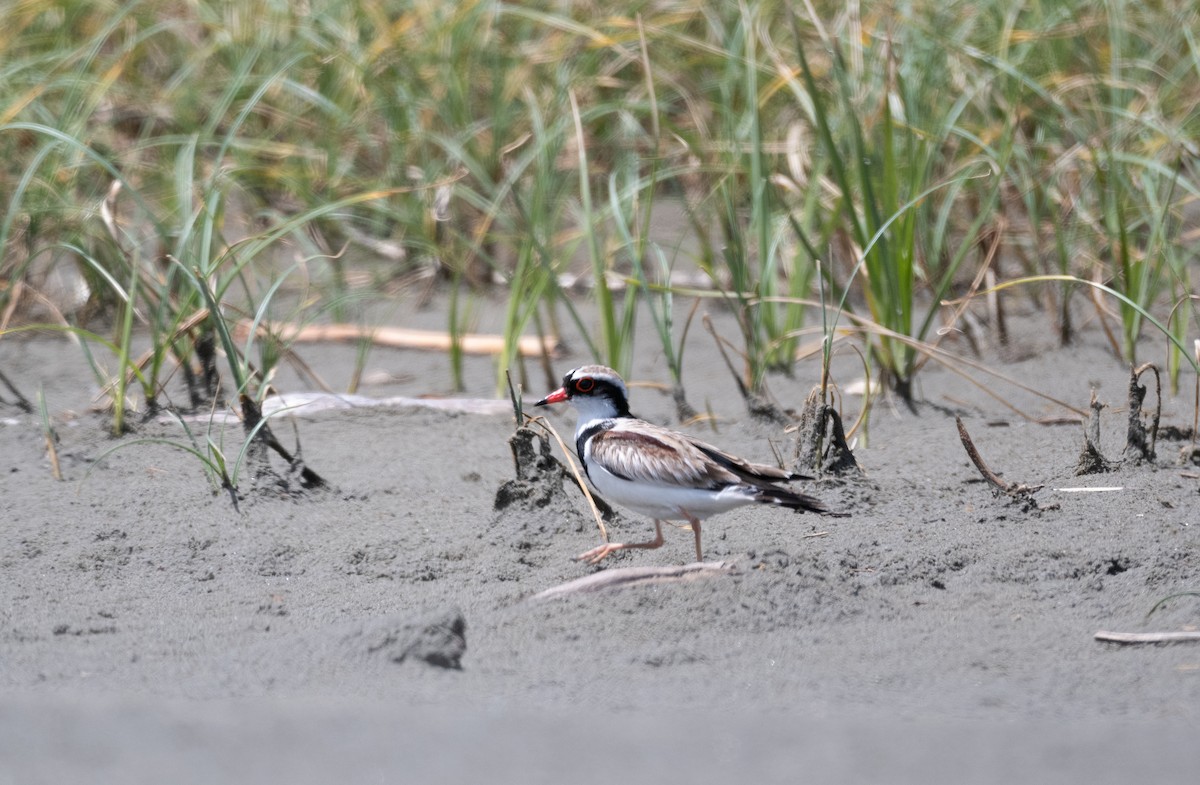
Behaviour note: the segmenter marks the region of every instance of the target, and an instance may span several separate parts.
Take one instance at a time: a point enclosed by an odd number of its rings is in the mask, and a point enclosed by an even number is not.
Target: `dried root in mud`
[[[552,505],[563,504],[564,508],[569,504],[563,486],[563,480],[569,478],[580,490],[588,501],[602,538],[606,543],[608,539],[605,521],[612,521],[616,516],[615,511],[601,499],[592,495],[571,459],[567,447],[550,424],[541,418],[528,417],[524,414],[521,395],[513,383],[510,375],[506,373],[511,403],[517,428],[509,440],[514,459],[515,479],[507,481],[498,489],[494,503],[494,511],[501,514],[511,508],[526,512],[550,509]],[[558,443],[570,466],[569,470],[551,454],[550,437]],[[543,432],[533,429],[535,423]]]
[[[568,474],[565,468],[551,453],[549,441],[530,427],[522,426],[515,431],[508,440],[513,455],[516,478],[503,483],[497,491],[494,502],[494,510],[499,511],[515,505],[527,510],[545,507],[556,497],[563,493],[563,481]]]
[[[600,498],[590,496],[578,477],[570,471],[552,454],[549,438],[528,425],[518,427],[508,441],[513,455],[516,478],[503,483],[497,491],[494,503],[494,510],[501,511],[513,506],[528,511],[544,508],[557,499],[565,498],[563,482],[568,479],[591,498],[603,519],[610,521],[614,514],[612,508]]]
[[[1099,413],[1106,405],[1099,402],[1093,389],[1090,405],[1090,414],[1087,422],[1084,427],[1084,445],[1078,460],[1075,472],[1076,476],[1095,474],[1107,472],[1116,468],[1117,464],[1105,458],[1100,450],[1100,422]]]
[[[190,363],[183,359],[179,363],[188,392],[190,404],[194,412],[213,404],[221,405],[221,392],[220,379],[217,366],[216,336],[212,328],[203,330],[194,340],[194,351],[199,364],[199,373],[195,371]]]
[[[1094,389],[1090,405],[1091,412],[1084,428],[1084,445],[1075,472],[1077,476],[1111,471],[1126,461],[1134,465],[1155,462],[1161,414],[1161,381],[1158,369],[1152,362],[1136,367],[1131,367],[1128,391],[1128,420],[1126,440],[1122,461],[1112,461],[1104,457],[1100,449],[1100,430],[1099,413],[1105,406],[1097,401]],[[1139,383],[1141,376],[1147,371],[1154,371],[1156,383],[1156,409],[1149,419],[1149,428],[1143,411],[1147,388]]]
[[[306,465],[301,455],[298,438],[296,452],[292,453],[280,443],[271,430],[269,424],[263,420],[261,409],[253,399],[243,394],[240,399],[243,416],[243,427],[251,443],[247,452],[247,456],[254,489],[265,494],[278,494],[288,496],[298,496],[311,491],[329,489],[329,484],[323,477]],[[276,471],[270,463],[268,451],[273,451],[287,463],[287,470],[283,475]]]
[[[826,475],[841,476],[852,473],[861,474],[862,470],[855,459],[846,439],[845,432],[840,415],[834,407],[824,402],[820,389],[816,388],[809,394],[800,417],[794,460],[795,469],[801,473],[814,472],[819,476]]]
[[[970,459],[983,478],[991,487],[995,496],[1005,495],[1025,512],[1038,512],[1058,509],[1057,503],[1043,507],[1034,499],[1034,494],[1044,486],[1040,485],[1033,486],[1005,481],[992,471],[983,460],[968,433],[960,417],[956,416],[955,420],[960,438]]]
[[[1161,414],[1161,379],[1158,368],[1152,363],[1146,363],[1136,368],[1131,368],[1129,387],[1128,423],[1126,445],[1124,452],[1125,460],[1138,464],[1145,462],[1153,463],[1156,457],[1155,450]],[[1155,412],[1150,419],[1149,431],[1143,421],[1143,406],[1147,390],[1145,386],[1139,384],[1140,376],[1148,370],[1152,370],[1155,376],[1157,401]]]

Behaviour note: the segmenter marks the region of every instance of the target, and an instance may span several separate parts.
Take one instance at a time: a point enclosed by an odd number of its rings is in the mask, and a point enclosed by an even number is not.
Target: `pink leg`
[[[655,549],[661,547],[664,542],[661,526],[661,521],[655,519],[656,534],[655,539],[647,542],[637,543],[607,543],[575,557],[575,561],[583,561],[592,565],[597,564],[612,553],[619,550],[635,548],[644,549]]]
[[[699,562],[703,561],[701,542],[701,521],[685,512],[694,535],[697,560]]]

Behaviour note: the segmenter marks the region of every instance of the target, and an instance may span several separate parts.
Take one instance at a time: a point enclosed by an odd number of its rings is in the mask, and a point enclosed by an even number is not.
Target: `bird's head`
[[[612,369],[601,365],[588,365],[571,370],[564,376],[562,386],[534,404],[542,406],[566,401],[582,412],[586,412],[594,417],[603,418],[629,415],[627,387],[619,375]]]

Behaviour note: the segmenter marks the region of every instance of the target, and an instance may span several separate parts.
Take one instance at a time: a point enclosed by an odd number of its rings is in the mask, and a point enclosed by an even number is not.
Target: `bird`
[[[625,549],[656,549],[663,545],[662,521],[687,521],[694,535],[696,559],[703,562],[701,539],[702,520],[747,504],[771,504],[794,510],[839,516],[814,498],[780,486],[781,482],[812,478],[738,458],[694,437],[637,418],[630,413],[627,386],[617,371],[602,365],[585,365],[565,373],[561,386],[535,403],[536,407],[568,402],[578,413],[574,444],[588,480],[603,497],[655,520],[655,538],[645,542],[606,543],[577,556],[576,560],[595,565],[613,553]]]

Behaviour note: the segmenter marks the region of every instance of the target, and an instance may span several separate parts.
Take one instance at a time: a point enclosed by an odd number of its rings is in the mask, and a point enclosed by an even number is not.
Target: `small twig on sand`
[[[3,372],[0,372],[0,381],[16,398],[15,405],[23,411],[27,413],[33,413],[34,407],[30,402],[13,384]]]
[[[1200,631],[1153,632],[1149,633],[1136,633],[1099,631],[1094,636],[1094,640],[1128,645],[1133,644],[1157,644],[1187,642],[1200,642]]]
[[[730,573],[734,568],[730,562],[721,561],[717,562],[700,562],[677,566],[620,568],[603,570],[540,592],[529,599],[543,600],[578,594],[646,584],[656,584],[691,580],[701,576]]]
[[[1042,485],[1032,486],[1016,483],[1008,483],[993,472],[984,462],[967,431],[960,417],[956,416],[955,420],[960,438],[969,457],[986,482],[993,488],[993,492],[997,495],[1002,493],[1007,495],[1022,506],[1026,511],[1055,509],[1057,505],[1044,508],[1039,505],[1033,497],[1034,493],[1041,489]]]

